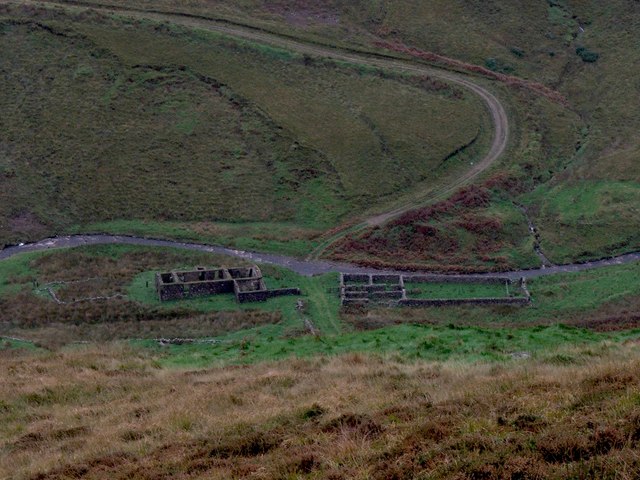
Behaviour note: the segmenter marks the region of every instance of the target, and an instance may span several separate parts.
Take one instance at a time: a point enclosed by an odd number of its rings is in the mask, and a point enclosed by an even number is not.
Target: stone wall
[[[405,299],[399,300],[398,305],[400,306],[413,307],[439,307],[448,306],[471,305],[475,305],[479,306],[484,305],[503,305],[524,306],[530,304],[530,298],[526,297],[517,297],[515,298],[484,298],[462,299]]]
[[[254,291],[240,292],[236,292],[236,298],[239,303],[256,302],[261,302],[265,301],[269,299],[269,292],[265,290],[260,291]]]
[[[370,283],[370,278],[371,276],[367,274],[341,274],[342,281],[345,283]]]
[[[187,295],[190,297],[196,297],[230,293],[234,292],[234,280],[223,280],[221,281],[208,281],[189,283],[185,284],[187,291]]]
[[[267,290],[262,278],[249,278],[245,279],[240,279],[234,280],[234,289],[235,293],[242,292],[248,292],[263,291]]]
[[[181,299],[185,297],[183,284],[166,283],[162,280],[169,282],[173,281],[171,275],[157,273],[155,279],[156,289],[160,301],[168,301]]]
[[[236,297],[239,303],[254,302],[265,301],[271,298],[282,296],[296,296],[301,294],[300,288],[282,288],[284,289],[263,290],[259,291],[237,292]]]
[[[401,284],[403,276],[399,275],[371,275],[371,283],[376,284]]]

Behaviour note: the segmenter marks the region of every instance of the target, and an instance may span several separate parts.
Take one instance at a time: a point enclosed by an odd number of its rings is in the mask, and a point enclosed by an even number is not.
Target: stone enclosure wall
[[[176,271],[156,274],[155,280],[156,290],[160,301],[168,301],[230,293],[234,293],[239,303],[262,301],[278,296],[289,295],[300,295],[300,290],[296,288],[276,289],[270,290],[266,288],[261,271],[258,266],[254,265],[250,267],[220,268],[208,269],[204,267],[198,267],[191,271]]]
[[[437,275],[438,274],[412,275],[362,274],[352,274],[340,273],[340,294],[342,306],[355,305],[379,305],[417,307],[468,305],[505,305],[524,306],[530,304],[531,299],[524,277],[515,282],[507,277],[465,276]],[[502,284],[511,286],[521,294],[515,297],[477,298],[461,299],[427,299],[409,298],[405,287],[406,283],[437,283],[470,284]]]

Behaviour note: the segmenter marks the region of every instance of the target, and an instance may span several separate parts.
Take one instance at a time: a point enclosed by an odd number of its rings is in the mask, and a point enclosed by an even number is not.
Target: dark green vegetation
[[[297,0],[262,1],[252,0],[209,2],[202,0],[185,3],[172,0],[143,1],[105,0],[101,3],[224,18],[313,41],[372,50],[378,40],[394,42],[459,60],[473,66],[485,66],[545,85],[566,97],[567,107],[552,105],[540,97],[512,89],[500,91],[501,98],[511,101],[513,124],[512,152],[504,158],[502,171],[509,179],[508,198],[527,205],[542,234],[542,245],[548,256],[555,262],[597,257],[639,248],[640,205],[639,118],[636,103],[640,88],[632,65],[640,64],[640,52],[636,34],[640,25],[640,5],[636,2],[616,0],[603,4],[597,1],[551,0],[526,3],[434,0],[427,2],[412,0],[381,2],[332,0],[321,5]],[[478,264],[478,258],[463,250],[462,258],[470,258],[470,266]]]
[[[575,274],[558,275],[531,280],[529,286],[533,299],[532,307],[459,307],[420,309],[340,310],[336,275],[308,278],[266,265],[262,266],[268,287],[297,286],[303,290],[304,313],[296,312],[296,298],[275,298],[263,304],[236,305],[232,295],[175,302],[160,302],[155,295],[153,271],[199,265],[235,265],[228,258],[168,249],[116,246],[94,246],[84,248],[18,256],[0,263],[0,335],[31,339],[49,347],[79,340],[99,341],[137,338],[142,346],[155,347],[156,343],[143,340],[161,337],[215,337],[216,344],[175,345],[164,351],[166,364],[204,366],[214,363],[252,362],[296,355],[334,354],[355,351],[397,353],[406,358],[503,360],[516,351],[545,352],[565,344],[589,344],[609,340],[617,341],[637,337],[640,324],[638,309],[640,265],[634,264]],[[421,295],[455,298],[473,296],[508,295],[503,285],[408,285],[421,290]],[[60,305],[53,301],[46,288],[49,282],[76,282],[51,286],[62,301],[72,301],[89,297],[122,294],[124,298]],[[311,335],[305,318],[312,324],[320,336]]]
[[[65,14],[58,11],[5,7],[0,30],[2,74],[0,141],[0,186],[4,196],[0,208],[0,243],[34,238],[55,232],[88,229],[137,231],[184,236],[300,253],[309,250],[313,238],[345,217],[351,207],[358,211],[372,203],[385,204],[391,194],[434,182],[464,166],[449,154],[471,143],[478,150],[485,141],[483,108],[477,98],[443,82],[333,63],[215,35],[146,21],[125,21],[95,14]]]

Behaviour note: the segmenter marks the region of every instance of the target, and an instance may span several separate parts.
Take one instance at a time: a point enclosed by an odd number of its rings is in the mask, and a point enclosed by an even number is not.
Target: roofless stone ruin
[[[356,305],[365,306],[369,305],[376,306],[436,307],[458,305],[501,305],[524,306],[531,304],[531,297],[524,277],[516,281],[508,277],[439,275],[435,274],[419,275],[367,274],[358,274],[340,273],[340,297],[342,306]],[[411,292],[407,287],[412,284],[416,285],[430,283],[471,284],[486,284],[505,285],[506,297],[469,298],[412,298]]]
[[[194,270],[188,271],[174,271],[163,273],[157,273],[155,280],[156,288],[160,301],[167,301],[234,293],[239,303],[265,301],[270,298],[280,296],[297,295],[301,293],[299,288],[267,289],[260,268],[255,265],[247,267],[223,268],[212,268],[198,267]]]

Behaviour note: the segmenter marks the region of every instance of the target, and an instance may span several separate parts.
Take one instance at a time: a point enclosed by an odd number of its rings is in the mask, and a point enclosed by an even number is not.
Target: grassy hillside
[[[635,101],[640,89],[632,66],[640,62],[640,52],[635,33],[640,25],[640,8],[636,2],[617,0],[604,4],[595,1],[551,0],[522,3],[436,0],[425,2],[416,0],[347,2],[335,0],[320,5],[295,0],[263,1],[252,0],[215,2],[196,1],[186,4],[172,0],[139,0],[132,5],[138,8],[188,13],[244,23],[313,41],[371,50],[381,41],[415,48],[544,84],[566,98],[568,107],[559,110],[545,105],[540,100],[512,90],[505,94],[510,97],[517,126],[515,144],[504,168],[525,184],[531,195],[515,192],[512,197],[527,205],[540,228],[544,250],[554,262],[591,258],[639,248],[638,227],[640,223],[638,180],[639,123]],[[131,6],[131,2],[107,0],[97,3]]]
[[[634,103],[629,99],[638,97],[640,87],[629,66],[640,61],[640,50],[634,34],[640,24],[640,9],[637,2],[613,1],[604,6],[601,2],[549,1],[525,3],[491,2],[385,2],[379,25],[374,28],[370,20],[363,19],[361,25],[385,38],[543,83],[557,90],[567,98],[570,108],[582,118],[581,137],[575,143],[575,150],[559,169],[553,167],[555,160],[553,155],[545,155],[553,174],[531,195],[521,199],[531,207],[543,237],[543,247],[552,260],[562,262],[640,248],[637,232],[640,221],[640,191],[637,180],[640,173],[637,148],[640,142],[637,132],[640,126]],[[550,136],[542,142],[570,142],[569,137]]]
[[[374,15],[365,16],[357,23],[374,34],[418,48],[541,82],[557,90],[567,98],[570,108],[582,119],[581,136],[575,143],[575,151],[560,169],[554,168],[554,155],[546,154],[553,175],[532,196],[523,198],[533,209],[542,234],[545,251],[555,261],[592,257],[640,247],[637,231],[640,224],[640,192],[637,181],[640,171],[637,148],[640,142],[637,132],[640,126],[634,102],[640,92],[640,86],[629,66],[640,62],[640,50],[634,33],[640,25],[640,8],[636,2],[615,1],[603,6],[602,2],[542,1],[521,3],[499,2],[421,2],[409,0],[397,2],[382,2],[377,24]],[[542,142],[569,142],[571,138],[550,136]]]
[[[138,0],[134,4],[120,0],[90,1],[80,3],[130,6],[161,11],[190,13],[217,18],[229,18],[282,31],[286,28],[290,34],[306,38],[318,37],[327,42],[345,42],[370,48],[374,39],[384,38],[450,57],[539,81],[559,90],[568,97],[571,106],[585,116],[590,124],[590,157],[594,164],[600,163],[595,158],[618,137],[628,143],[612,146],[620,152],[629,150],[628,142],[633,140],[638,120],[628,99],[637,89],[631,71],[625,67],[637,61],[640,55],[634,33],[640,19],[640,8],[636,3],[617,0],[608,3],[606,8],[596,1],[544,0],[525,3],[433,0],[429,2],[410,0],[372,2],[367,0],[352,2],[337,0],[325,2],[321,6],[295,0],[261,1],[253,0],[210,2],[195,0],[186,5],[174,0]],[[584,54],[585,50],[594,53],[595,57]]]
[[[536,267],[540,260],[534,255],[533,244],[534,240],[528,229],[525,215],[513,204],[486,188],[471,186],[460,190],[448,199],[424,208],[410,211],[383,225],[369,228],[362,232],[350,234],[332,246],[329,252],[331,258],[376,268],[395,267],[412,270],[425,270],[450,272],[512,270],[518,267]]]
[[[104,16],[4,7],[1,32],[2,69],[0,166],[3,201],[0,206],[0,242],[17,241],[98,223],[105,229],[117,229],[124,219],[147,232],[168,221],[194,236],[215,239],[249,236],[273,249],[268,240],[260,239],[268,230],[272,239],[299,242],[288,250],[309,247],[312,238],[353,211],[386,202],[393,193],[440,181],[441,177],[463,166],[454,159],[444,163],[451,153],[470,143],[477,153],[485,141],[484,110],[476,98],[442,82],[321,61],[204,32],[147,22],[119,20]],[[243,227],[243,221],[260,227]]]
[[[6,373],[0,380],[0,476],[36,478],[303,478],[315,479],[470,478],[636,478],[640,471],[639,354],[636,343],[617,348],[604,344],[568,351],[557,351],[536,360],[512,360],[501,365],[407,362],[387,357],[351,354],[339,357],[269,363],[246,367],[203,370],[169,370],[158,367],[158,355],[134,351],[122,345],[74,348],[54,353],[23,350],[18,344],[6,342],[0,350],[0,368]],[[576,363],[562,362],[566,352],[577,355]]]

